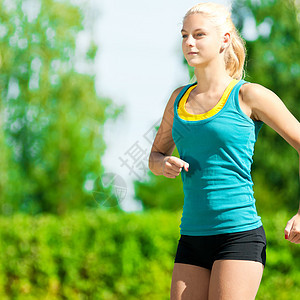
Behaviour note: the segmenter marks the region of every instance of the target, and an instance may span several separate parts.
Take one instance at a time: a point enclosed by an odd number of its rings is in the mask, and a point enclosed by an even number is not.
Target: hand
[[[299,244],[300,242],[300,210],[296,215],[287,222],[287,225],[285,229],[285,238],[291,242],[297,244]]]
[[[166,156],[163,160],[163,168],[162,166],[163,174],[161,174],[168,178],[176,178],[180,173],[183,167],[186,172],[188,172],[189,164],[181,159],[177,157],[173,156]]]

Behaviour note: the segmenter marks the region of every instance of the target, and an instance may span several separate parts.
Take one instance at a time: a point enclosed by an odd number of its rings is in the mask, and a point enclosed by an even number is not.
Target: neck
[[[194,72],[197,80],[197,86],[195,89],[197,93],[204,93],[215,90],[218,90],[218,88],[223,86],[227,86],[233,78],[229,76],[225,69],[225,65],[224,63],[216,62],[214,67],[210,65],[195,67],[195,68]]]

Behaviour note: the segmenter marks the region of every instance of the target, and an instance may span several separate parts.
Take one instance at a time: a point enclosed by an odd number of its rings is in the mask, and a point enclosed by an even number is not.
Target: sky
[[[136,211],[142,208],[140,203],[134,197],[133,180],[147,181],[148,159],[156,131],[154,127],[159,125],[167,102],[171,94],[176,88],[189,82],[188,70],[183,64],[183,56],[181,50],[181,35],[182,19],[186,11],[200,1],[184,0],[145,1],[135,0],[107,0],[95,1],[91,0],[98,10],[97,16],[93,15],[93,37],[98,47],[95,65],[96,71],[96,88],[100,97],[108,97],[118,106],[124,106],[126,111],[115,121],[107,120],[104,129],[104,139],[107,147],[102,160],[106,173],[102,178],[104,186],[110,182],[115,186],[115,191],[118,195],[118,200],[122,208],[126,211]],[[232,1],[212,1],[228,5]]]

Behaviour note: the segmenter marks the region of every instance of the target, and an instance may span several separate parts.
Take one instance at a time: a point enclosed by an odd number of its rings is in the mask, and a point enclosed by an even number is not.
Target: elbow
[[[160,175],[157,169],[158,165],[157,167],[157,158],[156,154],[158,153],[154,152],[151,152],[148,159],[148,165],[149,169],[153,174],[157,176]]]
[[[148,167],[151,172],[155,175],[152,169],[153,165],[152,156],[152,152],[151,152],[148,159]]]
[[[150,155],[148,161],[148,166],[149,170],[153,173],[151,169],[151,166]]]

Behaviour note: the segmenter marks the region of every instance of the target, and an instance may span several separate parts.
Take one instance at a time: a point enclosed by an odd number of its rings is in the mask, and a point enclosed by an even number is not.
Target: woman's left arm
[[[262,121],[272,128],[284,138],[299,154],[299,177],[300,175],[300,122],[295,118],[276,94],[270,90],[258,84],[252,83],[242,85],[240,93],[241,103],[248,108],[252,119]],[[296,215],[289,220],[285,229],[285,238],[289,240],[290,242],[298,244],[300,243],[300,203],[299,205],[299,209]]]

